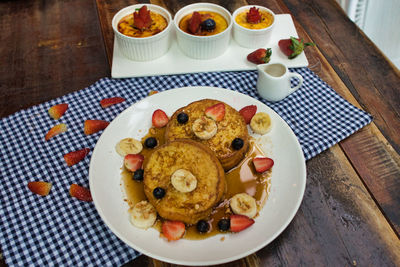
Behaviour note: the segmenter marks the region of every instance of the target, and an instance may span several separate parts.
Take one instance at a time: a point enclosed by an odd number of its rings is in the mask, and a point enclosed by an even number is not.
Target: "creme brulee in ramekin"
[[[133,14],[130,14],[122,18],[118,24],[118,31],[127,36],[139,38],[152,36],[157,34],[164,30],[168,25],[168,23],[166,19],[160,14],[150,10],[150,16],[152,20],[152,23],[150,27],[143,30],[138,29],[133,26],[134,24],[134,18]]]

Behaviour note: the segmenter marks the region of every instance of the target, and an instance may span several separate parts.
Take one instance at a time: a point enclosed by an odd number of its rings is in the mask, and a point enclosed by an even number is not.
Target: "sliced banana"
[[[126,138],[121,140],[117,143],[116,148],[117,153],[123,157],[129,154],[137,154],[141,152],[143,148],[143,146],[141,142],[133,138]]]
[[[197,186],[197,180],[195,176],[189,171],[184,169],[177,169],[171,176],[171,182],[174,188],[180,192],[185,193],[187,193],[193,191]]]
[[[254,218],[257,213],[257,207],[256,200],[251,196],[246,193],[240,193],[233,196],[230,201],[230,206],[232,210],[235,214],[244,215],[250,218]]]
[[[250,122],[250,126],[253,131],[258,134],[262,135],[268,133],[272,127],[272,124],[270,116],[266,113],[262,112],[258,112],[260,113],[255,114],[251,120]]]
[[[155,209],[152,204],[145,200],[144,200],[137,203],[130,212],[130,222],[135,226],[142,229],[147,229],[152,226],[153,226],[157,218],[157,213]]]
[[[203,140],[206,140],[212,138],[217,132],[217,126],[214,120],[211,119],[204,116],[195,120],[192,126],[192,129],[195,135],[199,138]]]

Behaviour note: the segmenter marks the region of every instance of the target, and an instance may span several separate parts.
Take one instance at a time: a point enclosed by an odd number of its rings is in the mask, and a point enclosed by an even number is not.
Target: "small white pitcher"
[[[257,89],[260,96],[269,101],[279,101],[283,99],[296,90],[302,86],[303,80],[302,75],[295,73],[290,73],[286,65],[279,63],[268,63],[264,64],[257,65],[258,72]],[[296,78],[300,81],[295,87],[291,87],[290,79],[293,77]]]

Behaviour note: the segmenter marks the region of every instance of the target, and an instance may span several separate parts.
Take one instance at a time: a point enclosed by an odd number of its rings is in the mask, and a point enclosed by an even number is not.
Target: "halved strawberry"
[[[144,4],[138,11],[136,11],[133,13],[134,17],[134,27],[140,30],[143,30],[151,26],[152,20],[150,14],[150,12]]]
[[[89,189],[88,189],[77,184],[71,184],[69,191],[71,196],[78,199],[79,200],[83,201],[90,202],[92,201],[92,197]]]
[[[274,165],[274,161],[270,158],[266,157],[256,157],[252,159],[254,166],[257,172],[261,173],[266,171],[270,169]]]
[[[255,221],[252,219],[248,217],[243,215],[234,214],[230,216],[230,230],[233,232],[239,232],[251,226]]]
[[[183,237],[183,236],[185,232],[185,225],[183,222],[179,221],[164,221],[162,225],[162,232],[163,234],[169,241],[178,240]]]
[[[224,118],[225,112],[225,106],[223,103],[219,103],[209,107],[205,110],[205,115],[210,118],[216,121],[220,121]]]
[[[124,165],[128,170],[133,172],[139,169],[141,169],[143,161],[144,161],[144,156],[140,154],[129,154],[124,157]]]
[[[41,181],[31,181],[33,182],[28,182],[28,185],[27,185],[30,191],[41,196],[46,196],[49,194],[52,184],[53,183]]]
[[[168,123],[169,119],[165,112],[160,109],[158,109],[154,111],[152,117],[152,124],[157,128],[161,128],[165,126]]]
[[[125,99],[121,97],[113,97],[109,98],[106,98],[101,100],[100,103],[101,107],[104,108],[108,107],[115,104],[121,103],[125,101]]]
[[[254,7],[251,7],[249,11],[246,15],[247,22],[253,24],[259,23],[261,20],[261,15],[258,8]]]
[[[202,19],[200,13],[196,11],[194,13],[193,11],[192,17],[189,19],[188,24],[189,22],[188,28],[189,32],[193,33],[191,34],[195,34],[200,30],[201,22],[202,24]]]
[[[256,114],[257,110],[257,106],[255,105],[248,105],[250,106],[246,106],[239,111],[239,112],[242,116],[247,124],[249,124],[253,116]]]
[[[109,124],[109,122],[102,120],[86,120],[84,123],[84,131],[85,135],[89,135],[97,132],[106,128]]]
[[[49,130],[45,136],[45,140],[47,141],[51,138],[57,135],[66,131],[67,131],[67,125],[63,123],[56,125]]]
[[[50,108],[49,108],[48,112],[51,117],[56,120],[60,119],[64,113],[65,113],[68,108],[68,104],[64,103],[60,104],[58,104],[53,106]]]
[[[68,153],[63,156],[65,161],[66,162],[68,166],[72,166],[83,160],[90,151],[90,149],[89,148],[85,148],[83,149],[71,152]]]

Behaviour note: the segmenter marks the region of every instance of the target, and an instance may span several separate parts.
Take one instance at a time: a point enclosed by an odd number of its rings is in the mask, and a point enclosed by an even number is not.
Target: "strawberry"
[[[189,32],[193,33],[191,34],[196,34],[200,29],[200,28],[202,21],[200,13],[195,11],[194,13],[193,11],[192,17],[189,19],[188,24],[189,22],[188,28]]]
[[[255,221],[252,219],[244,215],[243,215],[234,214],[230,216],[230,230],[233,232],[239,232],[251,226]]]
[[[89,135],[97,132],[106,128],[109,124],[109,122],[102,120],[86,120],[84,123],[84,131],[85,135]]]
[[[272,52],[271,48],[265,49],[263,47],[252,52],[247,56],[247,60],[255,64],[261,64],[268,63],[272,54]]]
[[[121,103],[125,101],[125,99],[121,97],[113,97],[109,98],[106,98],[101,100],[100,103],[101,107],[104,108],[108,107],[115,104]]]
[[[71,196],[78,199],[79,200],[83,201],[90,202],[92,201],[92,197],[89,189],[86,188],[78,185],[76,184],[71,184],[69,191]]]
[[[143,161],[144,161],[144,156],[140,154],[129,154],[124,157],[124,165],[128,170],[133,172],[139,169],[141,169]]]
[[[210,118],[216,121],[220,121],[224,118],[225,112],[225,106],[223,103],[219,103],[209,107],[205,110],[205,115]]]
[[[150,27],[152,22],[151,15],[150,17],[150,12],[145,5],[138,10],[133,13],[134,19],[134,27],[140,30],[143,30]]]
[[[83,160],[90,151],[90,149],[89,148],[85,148],[83,149],[71,152],[68,153],[63,156],[65,161],[66,162],[68,166],[72,166]]]
[[[56,125],[49,130],[45,136],[45,140],[47,141],[51,138],[57,135],[66,131],[67,131],[67,125],[63,123],[61,124]]]
[[[278,42],[278,44],[282,52],[290,59],[292,59],[301,54],[305,47],[308,46],[313,46],[316,44],[312,43],[304,43],[303,39],[296,38],[294,37],[290,37],[290,39],[283,39]]]
[[[46,196],[49,194],[52,184],[48,182],[40,181],[31,181],[33,182],[28,182],[28,185],[27,185],[30,191],[41,196]]]
[[[170,241],[174,240],[178,240],[183,237],[183,236],[185,232],[185,225],[183,222],[177,221],[164,221],[162,225],[162,232],[165,237]]]
[[[264,172],[270,169],[271,169],[274,164],[274,162],[271,158],[263,157],[256,157],[252,159],[254,166],[257,172],[260,173]]]
[[[50,116],[51,117],[56,120],[60,119],[64,113],[65,113],[68,108],[68,104],[64,103],[60,104],[58,104],[53,106],[50,108],[49,108],[48,112]]]
[[[246,15],[247,22],[253,24],[259,23],[261,20],[261,15],[258,8],[254,7],[251,7],[249,11]]]
[[[250,106],[246,106],[239,111],[239,112],[242,116],[247,124],[249,124],[252,118],[256,113],[257,109],[257,106],[253,105],[248,105]]]
[[[169,119],[168,117],[164,111],[160,109],[158,109],[154,111],[152,117],[152,122],[153,126],[157,128],[161,128],[165,126],[168,123]]]

